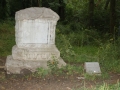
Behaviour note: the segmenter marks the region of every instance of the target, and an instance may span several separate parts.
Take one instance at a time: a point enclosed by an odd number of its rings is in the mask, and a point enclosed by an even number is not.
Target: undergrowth
[[[14,25],[14,21],[11,21],[7,20],[0,23],[0,56],[2,56],[6,57],[6,56],[11,54],[11,49],[14,44],[15,46],[15,32]]]
[[[108,73],[120,73],[120,64],[119,66],[120,60],[119,54],[120,52],[120,38],[118,37],[117,39],[109,38],[109,34],[105,34],[101,36],[97,30],[93,30],[83,29],[78,30],[78,32],[75,31],[75,32],[69,28],[68,28],[70,32],[66,31],[69,33],[65,34],[66,27],[69,27],[67,26],[63,27],[65,26],[58,25],[58,27],[56,31],[57,35],[56,40],[56,44],[59,49],[61,52],[61,56],[66,62],[71,63],[76,63],[78,64],[86,62],[99,62],[101,67],[102,72],[104,72],[108,71]],[[106,73],[105,75],[107,75]],[[63,30],[60,30],[61,29]]]
[[[90,87],[84,86],[80,88],[74,89],[70,89],[73,90],[120,90],[120,84],[119,80],[115,83],[117,84],[108,84],[104,82],[103,83],[102,85],[96,85],[98,86],[91,85]]]

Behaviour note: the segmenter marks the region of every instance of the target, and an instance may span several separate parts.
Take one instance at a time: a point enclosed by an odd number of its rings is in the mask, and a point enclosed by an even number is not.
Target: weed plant
[[[82,66],[79,66],[79,67],[75,65],[72,65],[68,64],[65,66],[60,66],[59,68],[59,62],[57,58],[53,56],[51,60],[47,61],[47,63],[48,69],[38,68],[37,71],[36,75],[33,76],[37,76],[44,77],[47,75],[51,75],[54,76],[54,75],[58,76],[62,75],[67,76],[71,76],[72,74],[72,76],[76,74],[76,75],[80,74],[78,75],[83,75],[84,70]]]
[[[33,73],[33,75],[31,76],[44,78],[49,74],[49,70],[47,69],[42,68],[38,68],[37,71],[38,72]]]
[[[50,70],[51,74],[55,74],[58,70],[59,69],[58,64],[59,64],[57,58],[54,56],[53,56],[51,61],[50,59],[47,63],[47,65]]]

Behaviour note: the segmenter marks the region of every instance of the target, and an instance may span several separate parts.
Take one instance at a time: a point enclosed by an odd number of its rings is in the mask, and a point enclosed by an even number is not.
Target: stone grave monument
[[[5,67],[7,74],[21,74],[21,71],[25,69],[32,71],[30,72],[35,72],[37,68],[41,67],[43,68],[47,68],[47,61],[53,59],[52,57],[54,56],[58,61],[59,64],[58,65],[59,67],[63,66],[67,65],[66,64],[60,56],[60,52],[59,51],[56,47],[55,42],[55,32],[57,21],[59,20],[59,16],[53,11],[50,9],[44,7],[38,8],[40,7],[32,7],[30,8],[24,9],[16,12],[15,17],[16,23],[15,27],[15,31],[16,45],[13,46],[12,51],[12,55],[7,56]]]

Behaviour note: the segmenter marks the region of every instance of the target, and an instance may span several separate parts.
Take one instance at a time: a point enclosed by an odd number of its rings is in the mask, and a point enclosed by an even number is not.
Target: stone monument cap
[[[42,7],[30,7],[32,8],[28,8],[18,11],[17,10],[15,17],[16,15],[15,19],[18,20],[27,20],[40,19],[45,19],[52,20],[50,19],[55,20],[57,20],[55,21],[59,20],[59,17],[55,12],[48,8]]]

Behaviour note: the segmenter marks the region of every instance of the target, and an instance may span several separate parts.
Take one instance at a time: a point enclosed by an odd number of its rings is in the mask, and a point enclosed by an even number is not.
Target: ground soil
[[[50,75],[44,78],[38,77],[34,77],[31,75],[6,75],[6,71],[2,68],[0,68],[0,90],[70,90],[83,87],[84,86],[88,88],[91,88],[95,86],[96,85],[103,84],[103,82],[110,83],[108,84],[113,84],[117,83],[118,80],[120,80],[120,74],[116,73],[110,73],[110,78],[106,79],[102,80],[104,79],[97,79],[93,81],[92,80],[84,79],[83,78],[79,79],[78,77],[82,77],[80,75],[62,76],[64,75],[59,76],[53,75],[55,76]],[[0,60],[0,66],[4,66],[6,58],[5,57],[1,57]]]

